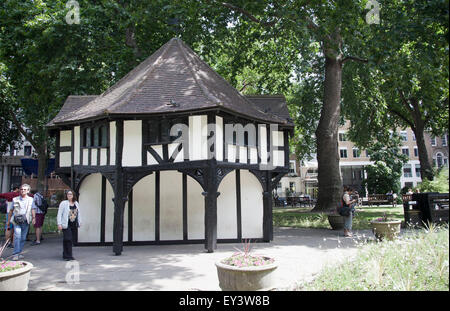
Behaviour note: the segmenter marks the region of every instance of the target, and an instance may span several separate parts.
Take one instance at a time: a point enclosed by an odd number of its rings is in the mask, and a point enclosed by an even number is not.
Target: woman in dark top
[[[61,202],[59,206],[57,220],[58,226],[58,230],[62,230],[63,234],[63,260],[75,260],[72,254],[72,245],[77,242],[78,229],[80,226],[81,222],[79,205],[73,192],[71,191],[66,192],[67,200]]]

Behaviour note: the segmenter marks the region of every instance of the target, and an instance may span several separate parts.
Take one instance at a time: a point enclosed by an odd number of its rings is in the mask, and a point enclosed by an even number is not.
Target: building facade
[[[360,150],[347,137],[347,132],[350,126],[348,121],[344,125],[339,127],[338,134],[338,140],[340,160],[340,167],[342,180],[344,185],[348,185],[361,192],[363,181],[367,176],[365,170],[365,166],[372,164],[366,150]],[[293,154],[290,157],[291,165],[295,165],[295,170],[281,179],[277,189],[278,195],[284,196],[286,187],[298,194],[308,194],[313,197],[317,196],[318,183],[317,176],[318,176],[317,161],[314,153],[311,160],[298,161]],[[405,129],[398,129],[398,133],[401,137],[402,141],[400,148],[402,153],[408,156],[408,162],[403,166],[400,181],[402,187],[414,188],[422,181],[420,173],[420,163],[418,155],[418,150],[414,133],[409,127]],[[435,168],[448,167],[449,148],[448,143],[448,133],[439,137],[435,137],[429,133],[425,133],[425,139],[430,160]]]

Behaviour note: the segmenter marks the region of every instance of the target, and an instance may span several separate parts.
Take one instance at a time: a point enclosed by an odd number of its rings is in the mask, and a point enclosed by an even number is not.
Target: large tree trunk
[[[420,164],[420,171],[422,180],[426,179],[433,180],[433,172],[431,162],[429,158],[427,147],[425,142],[423,121],[419,126],[416,122],[416,127],[414,132],[416,139],[416,143],[418,148],[418,152]]]
[[[341,198],[342,192],[342,182],[339,165],[338,140],[338,130],[340,115],[340,106],[342,79],[342,63],[340,55],[336,56],[326,55],[325,68],[324,97],[320,120],[316,132],[318,171],[318,201],[313,211],[326,211],[334,209]]]
[[[47,164],[48,158],[46,145],[44,146],[40,146],[40,148],[36,149],[38,157],[38,166],[37,187],[37,191],[44,195],[47,187],[46,186],[46,174]]]

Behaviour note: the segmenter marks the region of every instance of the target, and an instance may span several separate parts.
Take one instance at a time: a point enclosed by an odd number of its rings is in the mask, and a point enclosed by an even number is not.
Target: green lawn
[[[52,233],[57,232],[57,224],[56,217],[58,209],[56,208],[49,208],[44,221],[43,228],[43,233]],[[0,214],[0,236],[4,236],[5,228],[5,223],[6,215],[4,214]],[[34,234],[36,232],[32,224],[30,228],[29,232]]]
[[[273,208],[273,222],[274,226],[281,227],[308,228],[331,228],[328,222],[327,215],[320,213],[310,213],[311,208]],[[371,229],[369,222],[375,218],[382,217],[385,212],[389,216],[387,217],[403,220],[404,219],[403,208],[401,205],[394,208],[391,206],[369,207],[365,206],[358,208],[355,216],[353,219],[352,229]]]

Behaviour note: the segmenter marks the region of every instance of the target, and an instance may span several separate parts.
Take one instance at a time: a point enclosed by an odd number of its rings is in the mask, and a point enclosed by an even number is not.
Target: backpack
[[[7,210],[7,200],[3,198],[0,198],[0,213],[5,214],[6,214]]]
[[[45,214],[47,213],[48,207],[48,203],[46,199],[39,193],[37,193],[34,195],[39,197],[41,203],[39,206],[37,203],[39,200],[37,200],[36,204],[37,207]]]

